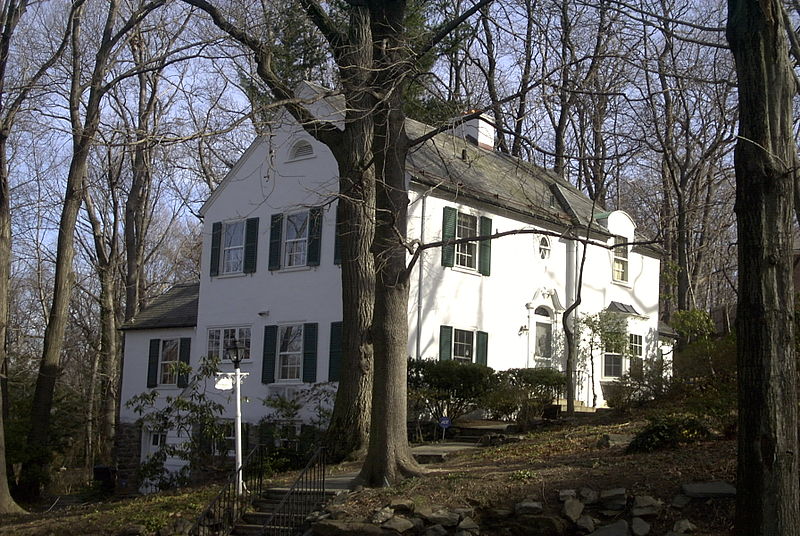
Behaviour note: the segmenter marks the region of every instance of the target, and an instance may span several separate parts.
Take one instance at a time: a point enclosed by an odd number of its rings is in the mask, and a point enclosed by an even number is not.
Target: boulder
[[[457,525],[461,519],[459,514],[445,509],[441,509],[434,512],[427,516],[427,521],[434,525],[438,524],[444,527],[453,527]]]
[[[576,498],[577,496],[576,490],[572,489],[564,489],[558,491],[559,499],[559,501],[563,502],[570,498]]]
[[[595,524],[594,520],[591,516],[587,515],[582,515],[575,523],[577,527],[587,532],[591,532],[595,530]]]
[[[584,504],[589,505],[596,503],[599,497],[598,492],[588,487],[583,487],[579,490],[578,497]]]
[[[673,528],[673,532],[680,534],[689,533],[693,532],[698,528],[687,519],[680,519],[674,524]]]
[[[399,533],[403,533],[411,529],[415,526],[413,522],[406,518],[401,516],[395,516],[383,523],[382,527],[388,529],[393,530]]]
[[[631,521],[631,530],[634,536],[645,536],[649,533],[651,528],[649,524],[640,517],[634,517]]]
[[[676,494],[673,498],[671,502],[671,506],[677,509],[681,509],[688,505],[691,501],[691,498],[683,494]]]
[[[412,514],[415,509],[415,505],[412,499],[405,498],[395,498],[390,502],[389,507],[392,508],[395,513],[406,514]]]
[[[461,530],[470,531],[476,531],[480,530],[479,525],[470,517],[464,517],[460,523],[458,524],[457,529]]]
[[[394,512],[392,508],[388,506],[386,506],[374,512],[370,519],[373,524],[379,525],[384,523],[390,519],[394,516]]]
[[[522,501],[524,502],[517,503],[514,510],[517,515],[536,515],[542,513],[543,509],[542,503],[537,501]]]
[[[446,536],[448,533],[447,529],[440,525],[434,525],[427,528],[425,532],[425,536]]]
[[[578,520],[583,512],[584,508],[584,504],[580,500],[573,498],[568,498],[564,503],[563,512],[565,517],[574,523]]]
[[[737,496],[735,487],[728,483],[723,481],[713,481],[711,482],[705,482],[687,483],[682,485],[682,493],[687,496],[693,498],[724,498]]]

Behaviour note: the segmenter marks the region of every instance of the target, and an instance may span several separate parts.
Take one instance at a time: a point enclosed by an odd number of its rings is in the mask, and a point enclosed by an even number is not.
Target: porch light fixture
[[[217,373],[218,379],[214,387],[220,390],[230,390],[232,386],[234,390],[234,396],[236,404],[234,433],[235,437],[235,451],[236,483],[237,497],[243,493],[242,467],[242,454],[241,419],[242,415],[241,404],[241,384],[248,375],[248,373],[241,373],[240,369],[240,365],[245,355],[246,347],[235,339],[225,346],[225,357],[233,363],[234,369],[234,373]]]

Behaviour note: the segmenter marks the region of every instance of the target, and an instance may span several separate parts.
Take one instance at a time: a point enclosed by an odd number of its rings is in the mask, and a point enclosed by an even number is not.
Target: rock
[[[596,444],[597,448],[626,447],[630,444],[634,437],[632,434],[605,434],[599,438]]]
[[[590,534],[590,536],[629,536],[629,527],[627,521],[623,520],[620,520],[608,525],[601,527]]]
[[[346,509],[341,506],[337,505],[327,506],[327,511],[332,519],[337,520],[345,518],[347,515]]]
[[[604,501],[609,499],[626,498],[626,492],[625,488],[613,488],[606,490],[602,490],[599,495],[600,499]]]
[[[357,533],[361,536],[385,536],[387,533],[380,527],[369,523],[357,522],[348,522],[328,519],[319,522],[312,525],[313,534],[320,536],[350,536]]]
[[[636,495],[634,498],[634,507],[640,507],[655,506],[660,507],[663,503],[659,500],[651,496],[647,495]]]
[[[384,523],[390,519],[394,516],[394,512],[391,507],[388,506],[375,511],[370,519],[373,524],[379,525]]]
[[[674,532],[681,534],[694,532],[698,528],[687,519],[680,519],[674,524],[673,529]]]
[[[474,508],[468,507],[456,507],[458,508],[453,508],[452,511],[459,514],[462,519],[468,517],[472,517],[474,514]]]
[[[188,536],[194,524],[192,521],[182,518],[175,518],[171,520],[163,527],[156,532],[157,536]]]
[[[574,523],[579,519],[584,509],[584,504],[580,500],[573,498],[569,498],[564,502],[563,513],[568,519]]]
[[[148,529],[143,525],[130,525],[123,528],[115,535],[118,536],[144,536],[148,535]]]
[[[564,490],[559,490],[558,495],[559,493],[559,501],[564,502],[568,499],[571,498],[575,498],[577,497],[576,490],[572,489],[562,489]]]
[[[434,525],[427,528],[425,532],[425,536],[446,536],[449,532],[441,525]]]
[[[729,483],[722,481],[714,481],[712,482],[706,482],[688,483],[682,485],[682,493],[688,497],[697,498],[717,498],[736,497],[736,488]]]
[[[659,515],[660,508],[653,506],[647,506],[645,507],[634,507],[631,511],[631,515],[639,517],[654,517]]]
[[[582,487],[579,491],[578,497],[584,504],[589,505],[596,503],[598,499],[598,493],[594,490],[590,488],[586,487]]]
[[[395,513],[406,514],[410,514],[414,513],[415,508],[415,504],[411,499],[403,498],[395,498],[390,502],[389,507],[392,508]]]
[[[620,510],[615,510],[603,509],[605,510],[600,510],[600,514],[604,515],[603,516],[611,518],[612,517],[617,517],[621,514]]]
[[[645,521],[639,517],[634,517],[631,521],[631,530],[634,536],[646,536],[650,531],[650,525]]]
[[[434,511],[431,515],[427,516],[427,521],[434,525],[438,524],[444,527],[451,527],[456,526],[459,522],[460,518],[459,514],[445,509]]]
[[[682,509],[691,502],[691,498],[683,494],[676,494],[673,498],[671,502],[671,506],[677,509]]]
[[[317,511],[312,511],[306,518],[306,523],[311,524],[326,519],[330,518],[331,516],[330,512],[326,511],[325,512]]]
[[[595,528],[595,524],[594,520],[591,516],[587,515],[583,515],[575,522],[578,527],[588,532],[592,532]]]
[[[504,508],[494,508],[489,511],[490,517],[499,518],[506,518],[510,516],[514,513],[512,510]],[[540,508],[542,503],[539,503]]]
[[[425,526],[425,522],[420,518],[418,517],[414,517],[409,520],[413,523],[415,531],[416,533],[422,532]]]
[[[399,533],[403,533],[413,528],[415,524],[408,519],[404,517],[400,516],[395,516],[383,523],[382,527],[393,530]]]
[[[542,513],[543,509],[542,503],[537,501],[527,501],[515,504],[515,513],[518,515],[534,515]]]
[[[459,530],[472,531],[478,531],[480,528],[478,524],[470,517],[464,517],[457,527]]]

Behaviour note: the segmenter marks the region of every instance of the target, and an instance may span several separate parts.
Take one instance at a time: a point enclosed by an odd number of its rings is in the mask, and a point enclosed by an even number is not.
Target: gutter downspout
[[[421,341],[422,319],[423,301],[422,303],[423,281],[423,274],[425,250],[421,251],[417,261],[418,265],[417,314],[416,339],[416,359],[421,361]],[[424,243],[426,211],[426,202],[427,194],[423,193],[421,207],[420,244]]]

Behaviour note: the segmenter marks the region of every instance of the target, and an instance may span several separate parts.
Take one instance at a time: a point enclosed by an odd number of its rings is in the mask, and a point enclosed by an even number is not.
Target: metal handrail
[[[222,489],[197,518],[189,532],[190,536],[225,536],[231,533],[236,525],[252,502],[253,498],[261,495],[263,491],[264,477],[263,465],[266,459],[266,449],[265,445],[259,445],[250,451],[243,461],[239,469],[233,471]],[[240,470],[245,489],[242,494],[237,496],[237,485]]]
[[[320,447],[313,455],[275,509],[273,513],[266,521],[262,527],[261,536],[293,536],[298,533],[310,513],[322,505],[325,493],[326,452],[324,447]]]

